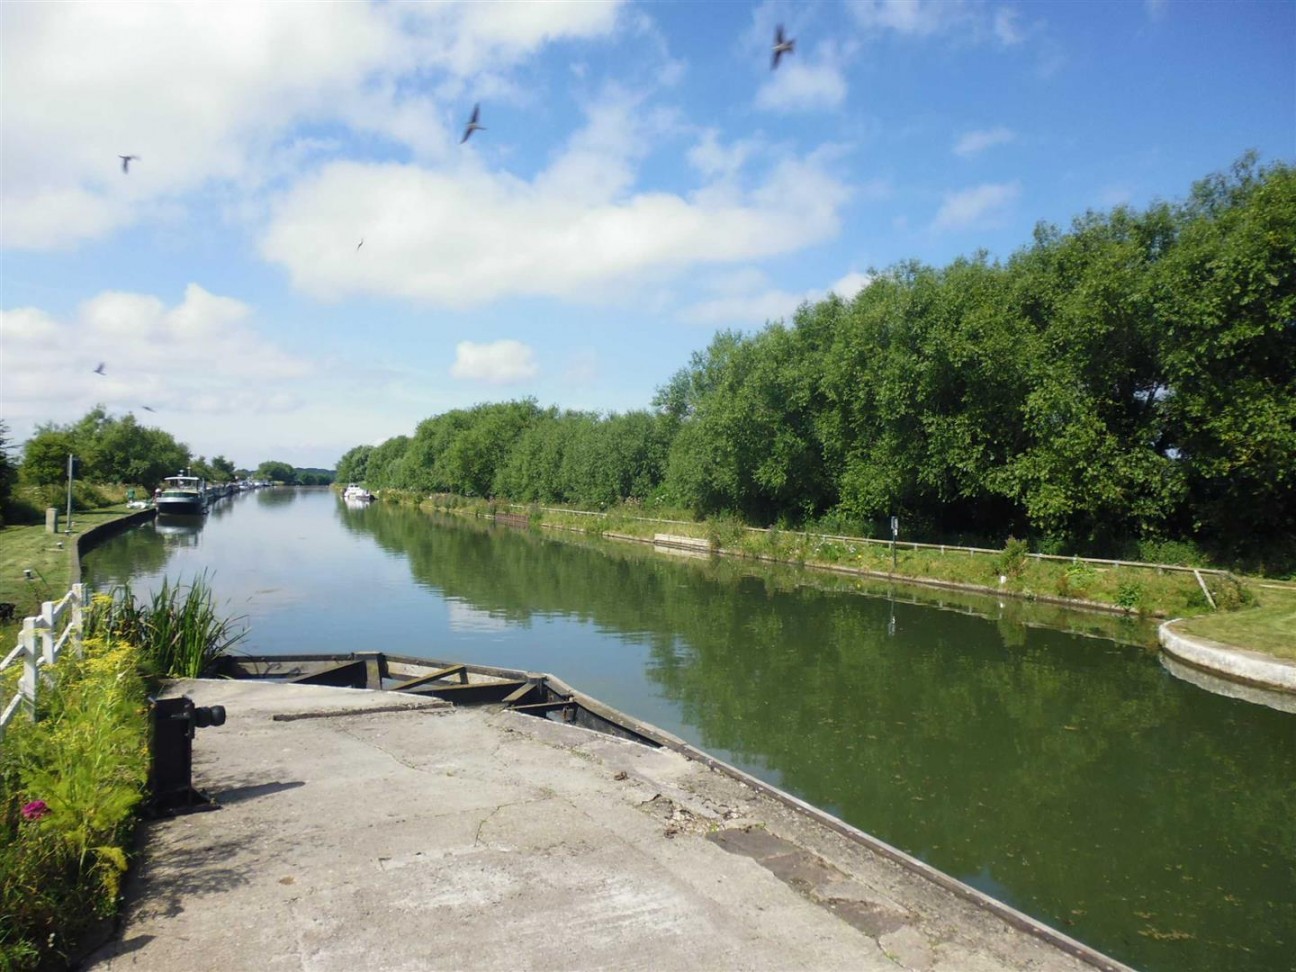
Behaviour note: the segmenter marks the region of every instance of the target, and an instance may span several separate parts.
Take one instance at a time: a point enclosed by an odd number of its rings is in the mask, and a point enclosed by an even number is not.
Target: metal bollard
[[[148,809],[152,816],[167,816],[216,808],[216,803],[192,785],[192,743],[196,729],[223,725],[226,717],[224,706],[198,707],[187,695],[176,698],[150,699],[152,727],[151,765],[149,783],[150,797]]]

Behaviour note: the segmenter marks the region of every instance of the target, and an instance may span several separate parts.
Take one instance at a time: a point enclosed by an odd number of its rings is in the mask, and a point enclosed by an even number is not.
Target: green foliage
[[[1199,183],[1188,203],[1083,214],[1065,231],[1041,224],[1031,244],[1000,264],[979,253],[940,269],[909,261],[877,273],[849,302],[833,295],[755,333],[721,331],[655,394],[655,412],[605,416],[538,408],[532,400],[475,406],[426,419],[413,435],[343,457],[372,486],[604,509],[626,500],[683,507],[694,517],[731,513],[752,524],[842,524],[836,529],[869,534],[890,515],[900,515],[913,539],[976,537],[989,546],[1009,535],[1028,538],[1042,551],[1124,556],[1144,543],[1175,543],[1174,559],[1209,558],[1281,574],[1296,563],[1296,324],[1296,172],[1282,163],[1262,169],[1248,156],[1230,172]]]
[[[1082,562],[1067,565],[1058,577],[1056,588],[1059,596],[1078,599],[1088,599],[1097,577],[1097,571],[1091,566]]]
[[[17,471],[9,453],[10,442],[8,425],[0,419],[0,528],[11,518],[9,510],[13,487],[17,477]]]
[[[50,485],[67,481],[67,455],[76,455],[75,477],[101,483],[130,483],[150,487],[190,463],[189,449],[161,429],[140,426],[132,414],[119,418],[112,416],[99,404],[77,422],[66,426],[41,425],[25,446],[22,473],[23,482],[33,485]]]
[[[270,460],[260,463],[255,472],[255,478],[294,486],[297,482],[297,473],[295,467],[288,463],[280,461]]]
[[[145,685],[138,673],[138,655],[128,643],[87,640],[79,657],[67,651],[50,670],[39,722],[19,720],[11,725],[0,753],[0,925],[0,967],[20,969],[65,965],[78,935],[116,911],[134,811],[142,797],[149,765]],[[41,800],[48,812],[22,814],[22,808]]]
[[[68,455],[75,455],[76,445],[71,433],[53,428],[45,428],[40,430],[26,443],[20,473],[23,483],[39,486],[67,483]]]
[[[151,675],[159,677],[198,678],[208,675],[215,660],[245,636],[246,631],[235,631],[235,620],[218,616],[206,575],[201,575],[188,585],[173,584],[167,578],[147,603],[139,603],[128,585],[117,588],[109,595],[96,596],[85,622],[87,636],[123,640],[138,646],[141,667]]]
[[[365,445],[357,446],[345,453],[337,463],[336,474],[336,481],[343,483],[364,483],[367,479],[367,468],[369,457],[373,450],[373,446]]]
[[[1119,606],[1131,610],[1136,610],[1141,607],[1144,596],[1144,586],[1140,581],[1131,579],[1120,582],[1114,601]]]
[[[735,515],[721,515],[708,520],[706,524],[706,535],[714,549],[726,549],[730,550],[738,548],[745,538],[746,530],[743,520]]]
[[[1005,545],[1004,551],[996,561],[994,567],[997,574],[1013,578],[1017,578],[1021,576],[1028,562],[1029,545],[1026,541],[1009,537]]]

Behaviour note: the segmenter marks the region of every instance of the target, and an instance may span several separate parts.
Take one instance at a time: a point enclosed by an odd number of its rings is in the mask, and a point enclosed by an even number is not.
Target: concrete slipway
[[[453,708],[444,702],[357,689],[212,680],[179,683],[169,694],[188,694],[198,705],[225,705],[227,724],[199,730],[194,743],[194,783],[216,799],[220,809],[157,820],[146,825],[140,862],[127,888],[126,916],[119,935],[87,960],[88,968],[213,970],[636,969],[934,970],[964,972],[1124,969],[1118,964],[916,863],[896,859],[847,826],[690,755],[497,708]]]

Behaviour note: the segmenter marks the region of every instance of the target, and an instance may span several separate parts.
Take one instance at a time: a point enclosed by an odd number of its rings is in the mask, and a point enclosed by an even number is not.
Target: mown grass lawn
[[[23,617],[38,614],[42,601],[59,599],[69,591],[76,537],[99,525],[132,512],[123,502],[90,511],[74,511],[72,533],[67,534],[65,518],[60,514],[58,533],[48,533],[44,525],[9,525],[0,529],[0,601],[15,604],[14,622],[0,622],[0,644],[10,647],[15,643]],[[25,574],[31,572],[30,580]]]
[[[1258,602],[1256,606],[1236,611],[1196,617],[1181,622],[1176,626],[1180,631],[1229,645],[1265,652],[1280,658],[1296,660],[1296,586],[1278,586],[1263,584],[1252,587]]]

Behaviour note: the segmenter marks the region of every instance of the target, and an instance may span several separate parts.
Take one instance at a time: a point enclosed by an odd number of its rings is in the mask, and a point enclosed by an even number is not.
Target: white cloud
[[[960,0],[859,0],[854,0],[850,8],[857,21],[866,28],[892,30],[906,35],[926,36],[948,29],[965,19],[967,15],[967,5]]]
[[[1011,183],[985,184],[957,192],[947,193],[933,223],[933,229],[937,231],[957,231],[979,226],[995,225],[1001,220],[1005,212],[1020,195],[1020,183],[1015,181]]]
[[[957,155],[967,157],[978,154],[994,146],[1010,143],[1015,140],[1016,136],[1014,132],[1003,126],[988,129],[969,131],[961,136],[955,146],[954,151]]]
[[[430,410],[426,375],[409,373],[404,380],[417,384],[419,395],[401,395],[398,377],[359,366],[352,358],[328,363],[296,357],[265,338],[255,308],[192,283],[175,305],[147,293],[101,292],[63,319],[33,306],[0,311],[0,407],[16,444],[27,440],[38,423],[74,423],[99,403],[115,416],[131,412],[142,425],[164,429],[199,455],[225,455],[239,465],[253,466],[269,458],[306,466],[330,465],[353,445],[406,432]],[[101,361],[105,365],[102,377],[93,371]]]
[[[686,156],[691,166],[708,179],[729,179],[737,175],[759,147],[757,139],[741,139],[726,145],[722,144],[715,129],[706,129],[697,143],[687,151]]]
[[[527,3],[335,4],[322,17],[318,6],[295,3],[186,3],[0,4],[0,35],[5,134],[0,151],[4,194],[3,241],[8,248],[49,249],[73,245],[138,221],[153,202],[176,198],[214,180],[256,187],[281,173],[282,143],[294,125],[340,123],[404,143],[423,157],[443,154],[456,140],[464,81],[480,78],[482,87],[548,42],[596,37],[615,30],[619,2]],[[440,100],[423,93],[428,77],[448,83]],[[141,155],[128,176],[120,172],[118,154]]]
[[[826,60],[816,63],[805,60],[785,60],[761,87],[756,96],[757,108],[784,112],[833,109],[839,107],[845,100],[847,89],[844,73],[839,65]]]
[[[941,35],[954,35],[962,42],[980,43],[993,40],[1004,46],[1019,44],[1025,37],[1019,25],[1017,12],[1012,8],[992,5],[981,0],[851,0],[849,8],[857,23],[868,32],[892,31],[908,37],[925,38]]]
[[[867,273],[851,272],[841,278],[831,286],[829,290],[846,300],[851,300],[862,290],[871,284],[875,278],[872,274]]]
[[[484,344],[467,341],[459,342],[456,347],[456,359],[450,371],[453,378],[479,381],[497,385],[516,383],[535,377],[539,372],[532,347],[515,340],[502,340]]]
[[[705,286],[713,296],[683,309],[679,315],[685,322],[715,327],[735,326],[757,328],[768,322],[781,321],[790,323],[796,310],[804,303],[815,303],[834,293],[848,301],[873,280],[872,275],[851,271],[825,289],[815,289],[794,293],[770,287],[766,275],[755,268],[745,268],[731,273],[714,276]]]
[[[413,164],[332,162],[273,200],[271,219],[259,246],[264,257],[285,267],[297,289],[326,300],[364,293],[411,298],[460,309],[518,295],[543,295],[588,301],[624,298],[624,286],[643,274],[671,273],[700,264],[726,264],[793,251],[836,235],[849,189],[826,169],[827,152],[776,162],[756,185],[743,189],[722,178],[690,194],[632,189],[638,163],[663,122],[638,107],[638,99],[614,92],[588,107],[589,120],[547,168],[528,181],[504,172],[485,171],[471,154],[454,170]],[[714,167],[728,164],[704,146],[695,162]],[[354,248],[360,235],[366,240],[362,252]]]
[[[297,406],[296,382],[312,373],[312,364],[288,355],[260,336],[252,324],[250,307],[234,299],[214,295],[194,283],[187,286],[183,302],[170,307],[155,296],[107,291],[83,303],[71,319],[62,321],[35,307],[0,312],[4,351],[0,371],[6,419],[13,423],[16,436],[29,434],[32,423],[73,421],[99,402],[112,411],[134,411],[141,419],[148,418],[144,405],[173,422],[199,414],[259,416],[267,412],[290,410]],[[102,361],[104,374],[94,373]]]
[[[1025,35],[1019,24],[1019,16],[1016,10],[1009,8],[999,8],[994,13],[993,31],[996,37],[1002,45],[1009,46],[1016,45],[1024,40]]]

